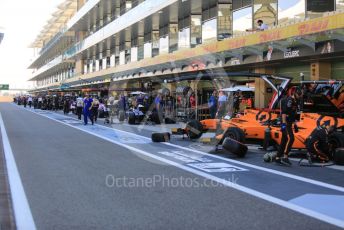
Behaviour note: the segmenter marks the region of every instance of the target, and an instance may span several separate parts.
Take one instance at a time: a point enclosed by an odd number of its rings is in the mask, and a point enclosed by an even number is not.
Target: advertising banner
[[[0,90],[9,90],[9,84],[0,84]]]
[[[327,12],[334,11],[335,9],[335,0],[307,0],[306,4],[307,6],[307,11],[316,12]]]
[[[248,55],[244,55],[242,61],[237,58],[232,58],[226,61],[226,65],[235,66],[233,65],[248,64],[262,62],[266,62],[278,60],[286,60],[296,58],[300,58],[308,56],[321,55],[329,54],[335,52],[344,52],[344,42],[337,40],[330,40],[328,41],[319,42],[315,44],[315,50],[309,47],[304,45],[296,47],[285,47],[286,49],[285,51],[281,51],[272,45],[269,45],[267,51],[265,51],[260,55],[254,55],[256,54]]]
[[[256,45],[285,39],[293,37],[298,37],[321,32],[340,28],[344,28],[344,13],[335,15],[314,19],[284,27],[269,30],[257,33],[250,34],[246,36],[228,39],[223,41],[208,43],[210,44],[204,44],[192,49],[178,51],[171,54],[159,55],[159,58],[145,59],[136,63],[139,66],[144,66],[155,65],[167,62],[173,62],[189,58],[215,53],[223,52],[248,46]],[[295,56],[297,53],[288,54],[285,57]],[[264,58],[273,60],[272,55],[270,58],[270,54]],[[269,51],[273,53],[273,50]]]

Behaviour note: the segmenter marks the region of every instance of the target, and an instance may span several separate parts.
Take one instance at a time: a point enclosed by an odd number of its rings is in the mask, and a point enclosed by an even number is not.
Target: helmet
[[[264,154],[263,158],[265,163],[266,161],[267,163],[272,162],[274,161],[277,155],[277,153],[275,152],[266,152],[268,153]]]

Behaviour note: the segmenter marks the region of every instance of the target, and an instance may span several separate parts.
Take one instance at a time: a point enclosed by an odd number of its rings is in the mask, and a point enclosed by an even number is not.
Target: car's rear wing
[[[320,89],[320,88],[325,87],[329,88],[328,87],[332,88],[332,92],[328,92],[331,93],[333,93],[333,95],[337,93],[341,88],[344,84],[344,80],[320,80],[316,81],[301,81],[301,86],[303,89],[308,85],[313,85],[317,86],[313,88],[318,89],[318,93]]]
[[[303,112],[316,113],[323,115],[338,117],[344,117],[344,81],[338,80],[321,80],[317,81],[301,81],[301,85],[303,92],[303,96],[301,102],[301,109]]]
[[[280,101],[282,97],[286,92],[290,82],[291,82],[292,78],[282,76],[272,75],[266,75],[261,77],[264,80],[270,85],[275,92],[275,96],[274,94],[273,97],[269,105],[269,110],[273,110],[277,108]],[[276,80],[280,80],[281,82],[279,86],[274,85],[271,79]]]

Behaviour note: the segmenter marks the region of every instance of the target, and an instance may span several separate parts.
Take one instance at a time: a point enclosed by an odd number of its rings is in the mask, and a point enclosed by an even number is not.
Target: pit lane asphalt
[[[183,139],[181,135],[175,135],[177,136],[172,136],[171,141],[173,144],[198,150],[210,153],[218,156],[243,162],[287,173],[331,184],[344,187],[344,180],[342,179],[344,171],[335,169],[328,167],[309,167],[299,166],[298,163],[299,158],[297,158],[297,161],[292,161],[293,165],[292,168],[280,166],[273,163],[265,163],[263,160],[263,155],[267,152],[263,150],[259,150],[257,146],[250,149],[244,158],[239,158],[232,154],[225,151],[221,150],[217,152],[214,151],[214,146],[209,144],[203,144],[196,141],[192,141],[187,138]],[[128,125],[127,123],[121,124],[104,124],[103,120],[99,120],[97,124],[133,133],[147,137],[151,137],[152,132],[144,128],[144,125]],[[301,151],[293,150],[292,152],[297,153]],[[68,115],[71,117],[75,118],[75,115]],[[303,163],[307,163],[306,159]]]
[[[117,177],[149,178],[155,175],[163,175],[167,178],[192,178],[202,182],[203,178],[174,167],[145,160],[134,153],[122,147],[104,140],[8,104],[0,104],[0,109],[32,213],[38,229],[150,229],[246,229],[250,228],[265,229],[269,228],[288,229],[294,228],[301,229],[336,229],[333,226],[278,206],[230,188],[221,186],[196,188],[158,186],[152,187],[123,188],[106,186],[106,178],[108,174]]]

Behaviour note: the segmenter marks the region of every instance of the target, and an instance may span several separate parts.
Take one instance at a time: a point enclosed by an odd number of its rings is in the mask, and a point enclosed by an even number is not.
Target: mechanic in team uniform
[[[309,159],[311,163],[314,160],[319,162],[324,163],[329,161],[329,148],[328,139],[329,135],[333,132],[335,128],[332,126],[330,126],[330,120],[328,120],[323,123],[323,126],[317,127],[311,134],[309,138],[307,138],[306,143],[306,147],[308,151],[309,155]]]
[[[298,133],[298,128],[296,123],[297,109],[298,105],[297,100],[301,97],[302,93],[301,89],[297,87],[292,87],[289,91],[288,96],[285,96],[281,101],[281,115],[282,121],[281,128],[282,136],[281,141],[277,155],[276,159],[276,163],[291,166],[291,162],[289,161],[288,156],[294,141],[293,125],[294,123],[294,131]]]
[[[94,123],[92,115],[91,107],[92,109],[93,100],[89,95],[85,95],[87,96],[84,99],[84,106],[83,111],[84,121],[84,125],[87,125],[88,123],[88,117],[91,121],[93,126]]]

